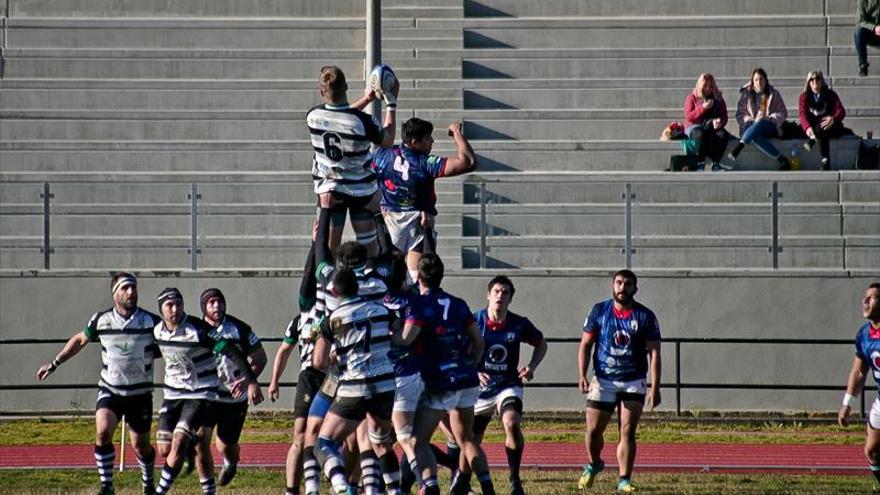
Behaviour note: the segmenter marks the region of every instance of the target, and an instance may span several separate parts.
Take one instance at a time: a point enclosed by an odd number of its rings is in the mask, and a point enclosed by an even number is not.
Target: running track
[[[640,470],[674,472],[737,472],[851,474],[865,474],[866,464],[861,446],[819,445],[710,444],[639,444],[636,465]],[[94,468],[92,445],[56,445],[52,446],[0,446],[0,469]],[[526,445],[522,466],[550,469],[579,469],[585,462],[584,445],[577,443],[542,443],[534,442]],[[242,444],[242,465],[276,468],[283,467],[288,445],[274,443]],[[491,443],[484,446],[492,466],[507,467],[503,444]],[[610,467],[616,466],[614,445],[607,445],[602,455]],[[134,454],[129,446],[125,454],[127,466],[136,467]]]

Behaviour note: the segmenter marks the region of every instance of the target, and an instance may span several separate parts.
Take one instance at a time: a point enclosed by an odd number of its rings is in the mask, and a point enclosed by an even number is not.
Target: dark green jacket
[[[875,26],[880,25],[880,0],[858,0],[857,13],[858,17],[857,26],[870,30],[874,30]]]

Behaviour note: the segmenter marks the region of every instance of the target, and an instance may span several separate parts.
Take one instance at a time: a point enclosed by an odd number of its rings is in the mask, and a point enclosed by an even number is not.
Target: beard
[[[616,302],[622,305],[629,305],[633,300],[633,294],[625,293],[614,293],[613,297]]]

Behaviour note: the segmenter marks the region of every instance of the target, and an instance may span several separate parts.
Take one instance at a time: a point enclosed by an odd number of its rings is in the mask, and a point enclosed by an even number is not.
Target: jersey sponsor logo
[[[506,341],[510,343],[515,342],[516,338],[516,334],[513,332],[507,332],[505,335],[505,337]]]
[[[633,318],[630,322],[630,327],[633,332],[637,332],[638,330],[638,321],[634,319]]]
[[[132,351],[134,350],[129,348],[128,342],[126,342],[122,345],[114,344],[113,347],[119,350],[119,354],[123,356],[126,356],[131,354],[135,351]]]
[[[872,371],[875,379],[880,379],[880,351],[875,351],[871,353]]]
[[[484,365],[487,370],[500,371],[505,371],[508,365],[504,362],[507,360],[508,354],[507,348],[503,345],[499,344],[495,344],[490,347],[487,352],[488,360]]]

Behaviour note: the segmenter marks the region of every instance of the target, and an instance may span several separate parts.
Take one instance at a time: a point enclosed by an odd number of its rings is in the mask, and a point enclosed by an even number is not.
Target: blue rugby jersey
[[[594,348],[592,358],[595,376],[599,378],[628,381],[646,378],[648,367],[646,342],[651,341],[659,341],[661,337],[658,320],[652,311],[638,302],[633,302],[632,307],[624,311],[618,311],[614,306],[612,298],[594,305],[585,322],[582,332],[595,334],[597,338]]]
[[[437,215],[434,180],[444,175],[446,164],[446,158],[415,151],[403,146],[396,145],[391,148],[377,148],[374,153],[373,162],[373,169],[377,175],[378,183],[382,194],[381,205],[383,209],[396,212],[415,211],[423,211],[433,215]]]
[[[866,322],[860,328],[857,333],[855,341],[855,355],[867,363],[875,382],[880,386],[880,328],[873,328],[871,322]]]
[[[477,370],[489,375],[489,381],[486,386],[481,386],[481,398],[487,398],[496,395],[503,389],[512,386],[522,386],[522,381],[518,375],[518,371],[520,356],[520,345],[524,342],[535,347],[539,346],[544,340],[543,334],[526,318],[509,311],[506,319],[501,322],[494,322],[489,319],[488,310],[484,308],[476,313],[474,317],[480,330],[485,343],[485,349]]]
[[[422,369],[422,377],[428,390],[437,391],[455,391],[478,386],[476,366],[468,352],[470,342],[465,329],[475,321],[466,303],[462,300],[445,292],[440,288],[413,297],[407,310],[406,322],[421,327],[419,338],[426,351],[421,355]]]

